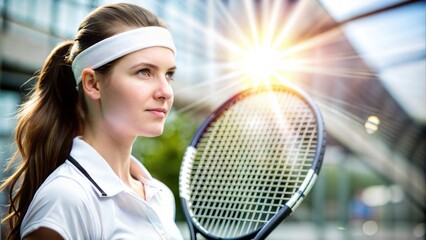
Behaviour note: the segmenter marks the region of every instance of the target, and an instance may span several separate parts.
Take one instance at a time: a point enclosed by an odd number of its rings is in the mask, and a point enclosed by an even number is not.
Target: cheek
[[[122,111],[128,108],[133,104],[140,98],[140,92],[137,85],[135,83],[131,78],[124,76],[120,77],[115,77],[111,79],[109,85],[105,87],[104,98],[103,100],[108,102],[108,106],[113,109],[117,111],[118,110]]]
[[[112,89],[114,90],[106,91],[101,100],[104,108],[106,112],[113,112],[121,109],[121,108],[126,106],[127,99],[124,97],[126,97],[120,89]]]
[[[105,97],[101,100],[102,102],[102,110],[104,117],[109,124],[116,126],[124,127],[124,126],[128,125],[132,118],[135,113],[137,106],[135,97],[132,93],[132,91],[127,90],[118,88],[113,91],[109,91],[105,93]]]

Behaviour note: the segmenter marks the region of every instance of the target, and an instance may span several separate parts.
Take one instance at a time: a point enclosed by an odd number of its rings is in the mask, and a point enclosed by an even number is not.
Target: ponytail
[[[82,123],[82,116],[78,102],[79,97],[71,67],[71,62],[69,58],[69,51],[73,45],[73,41],[67,41],[56,47],[48,57],[39,75],[36,86],[31,92],[29,98],[21,107],[18,114],[18,121],[15,138],[18,149],[8,164],[7,169],[11,168],[14,162],[21,156],[21,160],[15,172],[1,184],[0,191],[9,186],[9,198],[10,202],[9,213],[2,221],[8,221],[11,231],[7,239],[20,239],[20,226],[27,210],[37,190],[51,172],[64,162],[70,153],[73,138],[81,133]]]

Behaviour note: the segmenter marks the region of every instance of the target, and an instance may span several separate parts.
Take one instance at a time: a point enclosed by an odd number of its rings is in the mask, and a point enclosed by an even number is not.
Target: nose
[[[159,100],[168,100],[172,98],[173,98],[173,90],[171,84],[171,82],[169,81],[164,77],[158,80],[159,83],[155,93],[155,95],[154,97]]]

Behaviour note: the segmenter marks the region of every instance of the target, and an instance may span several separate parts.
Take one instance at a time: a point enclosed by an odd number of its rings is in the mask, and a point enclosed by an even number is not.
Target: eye
[[[175,71],[170,71],[166,73],[166,77],[168,80],[173,81],[174,79],[174,77]]]
[[[136,73],[139,75],[143,77],[147,77],[151,76],[151,73],[149,69],[145,68],[140,70]]]

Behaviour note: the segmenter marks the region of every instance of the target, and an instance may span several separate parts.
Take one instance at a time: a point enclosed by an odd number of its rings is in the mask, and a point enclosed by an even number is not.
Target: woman
[[[131,155],[132,145],[137,136],[157,136],[162,133],[165,121],[173,102],[172,82],[175,69],[175,59],[176,51],[170,34],[153,14],[143,8],[130,4],[113,4],[96,9],[84,19],[74,40],[66,42],[54,49],[46,61],[39,75],[37,84],[28,101],[21,107],[16,132],[18,150],[13,159],[22,158],[16,172],[3,183],[0,189],[10,188],[10,203],[9,214],[4,220],[9,222],[11,228],[10,239],[182,239],[174,220],[174,199],[170,190],[163,184],[152,178],[146,169]]]

